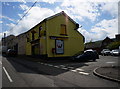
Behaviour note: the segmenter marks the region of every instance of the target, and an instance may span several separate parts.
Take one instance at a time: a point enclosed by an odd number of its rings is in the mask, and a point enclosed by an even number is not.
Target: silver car
[[[112,52],[108,49],[103,49],[101,52],[102,55],[104,56],[108,55],[107,56],[111,54],[110,52]]]
[[[120,49],[115,49],[111,51],[111,55],[114,56],[119,56],[120,54]]]

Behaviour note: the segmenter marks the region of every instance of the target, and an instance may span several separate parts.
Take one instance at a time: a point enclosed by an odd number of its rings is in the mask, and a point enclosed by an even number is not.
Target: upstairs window
[[[32,33],[32,40],[35,40],[35,35],[36,31],[33,30],[31,33]]]
[[[42,29],[42,26],[40,26],[39,29],[39,38],[41,36],[40,33]]]
[[[67,35],[66,26],[65,24],[61,24],[61,31],[60,35]]]
[[[30,42],[30,40],[27,36],[27,42]]]
[[[30,42],[29,34],[26,35],[27,41],[28,42]]]
[[[32,40],[34,40],[35,39],[34,34],[33,32],[32,34]]]

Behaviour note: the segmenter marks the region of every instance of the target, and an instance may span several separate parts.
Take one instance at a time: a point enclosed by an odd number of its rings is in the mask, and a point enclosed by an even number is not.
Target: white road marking
[[[44,65],[46,63],[40,63]]]
[[[80,71],[85,71],[82,69],[78,68],[75,70]]]
[[[41,64],[43,64],[42,62]]]
[[[69,67],[67,68],[73,69],[75,67]]]
[[[66,70],[69,68],[60,68]]]
[[[79,72],[80,74],[89,75],[89,73],[81,72]]]
[[[1,60],[0,63],[1,64],[2,64]]]
[[[10,82],[14,82],[13,81],[5,68],[4,66],[3,69],[5,72]]]
[[[114,62],[105,62],[108,63],[116,63]]]
[[[62,67],[66,67],[64,65],[60,65]]]
[[[53,67],[59,68],[59,66],[55,66]]]
[[[48,64],[48,66],[52,66],[54,65]]]
[[[45,64],[43,65],[47,65],[49,64]]]
[[[77,70],[70,70],[73,72],[77,72]]]

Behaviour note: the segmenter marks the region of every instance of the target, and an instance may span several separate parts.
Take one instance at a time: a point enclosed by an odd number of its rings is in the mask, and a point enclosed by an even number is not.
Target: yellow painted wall
[[[44,35],[42,38],[41,36],[40,45],[40,54],[42,55],[47,54],[46,49],[46,37]]]
[[[65,19],[67,18],[63,15],[59,15],[61,16],[57,16],[54,18],[50,19],[45,22],[45,21],[36,26],[31,30],[28,32],[26,32],[30,34],[29,35],[30,40],[32,40],[32,36],[31,32],[32,30],[36,31],[35,35],[35,39],[38,39],[39,33],[39,27],[42,26],[42,28],[40,40],[40,55],[42,55],[47,54],[49,58],[50,57],[59,57],[72,56],[77,53],[81,51],[84,51],[84,47],[83,36],[79,34],[76,30],[74,30],[76,27],[76,25],[68,19]],[[52,48],[55,48],[55,39],[50,39],[49,35],[50,36],[54,36],[65,37],[61,35],[60,36],[61,28],[61,24],[65,24],[66,26],[68,36],[67,36],[68,38],[67,39],[63,39],[64,41],[64,54],[53,54],[52,52]],[[32,43],[28,42],[26,44],[26,55],[32,55],[31,52],[32,54],[31,49],[31,44]],[[44,32],[46,31],[46,36],[44,36]]]
[[[58,16],[54,18],[47,21],[47,40],[48,38],[47,43],[48,43],[47,45],[47,49],[48,57],[59,57],[68,56],[72,56],[80,51],[83,51],[84,49],[83,37],[76,31],[74,30],[76,25],[68,19],[65,18],[65,16],[61,15],[59,16]],[[58,55],[54,54],[51,52],[52,48],[55,48],[55,41],[54,39],[50,39],[49,36],[61,36],[60,34],[61,24],[66,24],[67,28],[66,26],[67,29],[68,39],[64,39],[64,54],[60,54],[62,55],[58,54],[56,54]]]
[[[32,30],[36,31],[35,36],[35,40],[40,38],[40,42],[39,40],[40,46],[39,44],[40,48],[40,55],[42,55],[46,54],[46,36],[44,36],[45,30],[46,32],[45,26],[45,22],[42,23],[36,26],[28,32],[27,32],[29,35],[30,41],[32,41],[32,35],[31,31],[34,31]],[[26,43],[26,55],[32,55],[31,48],[31,43],[26,41],[27,45]],[[39,27],[42,26],[42,29],[40,33],[41,37],[39,37]],[[37,49],[34,51],[36,52],[39,50]]]
[[[31,44],[27,42],[26,47],[26,55],[31,55]]]

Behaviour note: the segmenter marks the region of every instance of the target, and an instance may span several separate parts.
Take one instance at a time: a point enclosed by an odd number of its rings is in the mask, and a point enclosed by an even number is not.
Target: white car
[[[115,49],[111,51],[111,55],[113,56],[117,55],[115,56],[119,56],[120,54],[120,49]]]
[[[102,55],[107,56],[105,55],[110,55],[111,53],[112,52],[108,49],[103,49],[101,52]]]

